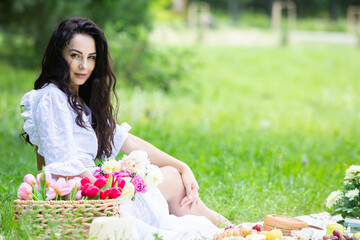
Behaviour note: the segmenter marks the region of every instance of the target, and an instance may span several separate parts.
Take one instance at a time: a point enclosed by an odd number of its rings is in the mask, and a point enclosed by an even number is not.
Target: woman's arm
[[[71,176],[67,176],[57,175],[52,174],[53,177],[58,178],[59,178],[72,179],[76,177],[78,177],[82,178],[87,177],[93,185],[93,182],[94,184],[97,179],[97,178],[92,175],[89,171],[84,171],[84,172],[78,175]]]
[[[186,196],[181,200],[180,205],[183,206],[192,203],[198,203],[198,184],[190,168],[184,162],[180,161],[164,152],[160,150],[148,142],[144,140],[129,133],[129,134],[122,146],[121,151],[127,154],[135,150],[144,150],[148,155],[151,162],[159,167],[171,166],[178,170],[182,177],[185,189],[186,189]]]

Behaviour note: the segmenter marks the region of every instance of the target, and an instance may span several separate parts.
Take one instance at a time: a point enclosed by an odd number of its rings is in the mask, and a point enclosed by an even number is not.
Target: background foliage
[[[0,33],[3,40],[4,51],[1,52],[2,58],[18,66],[35,68],[40,66],[41,57],[53,30],[62,20],[74,16],[78,16],[90,18],[98,25],[105,30],[108,39],[112,39],[110,50],[114,57],[115,69],[120,81],[131,85],[152,86],[159,87],[165,90],[169,89],[171,82],[176,81],[188,66],[183,59],[189,55],[189,51],[182,51],[176,48],[170,53],[166,53],[160,49],[153,49],[148,46],[148,34],[152,27],[152,23],[149,10],[152,1],[146,0],[124,0],[120,1],[110,0],[93,0],[75,1],[65,0],[57,1],[35,0],[5,0],[0,2]]]
[[[299,17],[330,17],[334,18],[346,16],[346,10],[349,5],[360,5],[360,0],[292,0],[296,5],[298,9],[298,13]],[[238,5],[241,12],[249,11],[256,12],[262,12],[266,13],[271,14],[271,9],[272,3],[276,0],[203,0],[210,4],[214,8],[226,10],[228,7],[230,2],[237,2]],[[196,2],[196,0],[190,0],[190,2]],[[287,0],[279,0],[285,2]]]

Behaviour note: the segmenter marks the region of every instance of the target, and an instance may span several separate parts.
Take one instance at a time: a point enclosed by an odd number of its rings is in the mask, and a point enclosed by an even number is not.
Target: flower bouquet
[[[154,187],[161,183],[163,179],[162,173],[159,168],[155,165],[151,165],[146,152],[141,150],[135,150],[128,155],[124,155],[121,161],[115,160],[107,160],[103,162],[100,169],[95,172],[94,176],[100,179],[109,176],[113,176],[113,181],[118,183],[119,186],[122,186],[122,194],[120,197],[122,201],[131,200],[135,200],[135,193],[146,193],[149,188]],[[107,190],[102,193],[100,191],[100,199],[106,199],[108,195]]]
[[[112,160],[108,160],[104,162],[99,170],[95,172],[96,181],[92,184],[87,177],[83,178],[76,177],[72,179],[68,179],[60,178],[56,180],[52,178],[51,174],[43,171],[35,177],[29,173],[24,177],[24,181],[20,186],[18,190],[18,199],[14,201],[14,215],[16,220],[30,220],[33,228],[40,231],[40,237],[46,237],[50,234],[57,233],[71,237],[78,237],[87,236],[92,220],[97,217],[112,216],[120,217],[120,204],[126,201],[134,200],[136,193],[145,193],[148,187],[155,186],[162,181],[162,177],[160,169],[156,166],[150,164],[146,152],[138,150],[123,156],[122,161]]]
[[[360,186],[360,166],[352,165],[347,169],[343,184],[341,188],[331,193],[326,200],[326,207],[332,210],[332,214],[341,214],[342,218],[351,217],[356,218],[360,217],[360,190],[359,192]]]

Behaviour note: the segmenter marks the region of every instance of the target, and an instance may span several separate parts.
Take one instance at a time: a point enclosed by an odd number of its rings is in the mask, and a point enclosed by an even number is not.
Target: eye
[[[79,54],[73,53],[70,55],[72,58],[80,58]]]
[[[96,56],[89,56],[89,59],[95,60],[96,58]]]

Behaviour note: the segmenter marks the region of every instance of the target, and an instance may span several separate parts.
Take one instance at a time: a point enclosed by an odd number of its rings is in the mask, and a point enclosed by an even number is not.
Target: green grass
[[[213,209],[220,212],[234,222],[258,221],[268,214],[282,214],[294,216],[325,211],[325,198],[333,191],[340,187],[346,168],[359,162],[360,147],[358,143],[360,114],[359,49],[351,47],[328,45],[300,45],[286,48],[250,48],[200,47],[193,52],[200,64],[188,77],[180,82],[168,93],[127,88],[119,89],[120,105],[119,120],[128,122],[133,128],[131,132],[187,163],[192,169],[199,183],[201,196],[206,204]],[[12,202],[16,197],[17,189],[25,173],[36,173],[36,163],[34,150],[20,141],[19,137],[22,127],[19,104],[22,95],[31,89],[38,72],[13,68],[3,61],[0,65],[0,164],[1,168],[0,183],[0,234],[12,236],[12,228],[16,227],[12,220]]]

